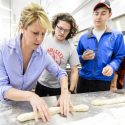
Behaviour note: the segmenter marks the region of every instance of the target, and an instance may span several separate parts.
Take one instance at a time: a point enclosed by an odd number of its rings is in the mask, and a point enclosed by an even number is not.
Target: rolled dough
[[[107,99],[97,99],[92,101],[91,104],[96,106],[107,105],[115,104],[120,103],[124,103],[125,101],[125,96],[121,96],[123,97],[118,97]]]
[[[35,119],[34,114],[33,112],[28,112],[30,113],[24,113],[18,116],[17,119],[18,121],[22,122],[30,120]],[[72,107],[74,108],[69,110],[72,111],[72,110],[76,112],[84,112],[89,110],[89,106],[88,106],[84,104],[80,104],[82,105],[77,105]],[[52,115],[60,113],[60,107],[51,107],[49,108],[51,115]],[[38,112],[38,118],[40,118],[40,114]]]

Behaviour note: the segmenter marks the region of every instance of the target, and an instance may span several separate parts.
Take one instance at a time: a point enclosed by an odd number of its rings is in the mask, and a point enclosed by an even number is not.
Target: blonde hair
[[[34,3],[32,3],[30,4],[24,8],[22,12],[21,13],[20,19],[19,22],[19,31],[24,28],[26,29],[27,27],[37,20],[38,20],[41,26],[49,31],[51,31],[52,27],[51,29],[51,24],[44,10],[41,5]]]

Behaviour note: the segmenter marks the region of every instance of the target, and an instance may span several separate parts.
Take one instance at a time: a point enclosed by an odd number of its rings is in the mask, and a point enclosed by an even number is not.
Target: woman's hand
[[[38,113],[39,113],[41,117],[44,122],[49,121],[50,121],[50,114],[49,109],[47,105],[44,100],[34,93],[29,91],[18,90],[14,88],[11,88],[5,93],[4,98],[16,101],[29,101],[33,109],[33,110],[35,117],[36,122],[38,119]]]
[[[56,104],[56,106],[60,106],[60,109],[61,115],[66,116],[68,116],[69,112],[69,108],[73,106],[72,105],[70,98],[70,93],[68,92],[66,93],[61,94]]]
[[[32,93],[29,99],[31,106],[32,106],[35,117],[35,120],[38,121],[38,113],[39,113],[44,123],[45,122],[50,121],[50,114],[49,109],[45,101],[37,95],[34,93]]]

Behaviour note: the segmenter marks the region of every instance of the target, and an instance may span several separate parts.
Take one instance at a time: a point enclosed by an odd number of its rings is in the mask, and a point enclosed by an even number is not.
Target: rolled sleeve
[[[2,54],[0,50],[0,100],[3,100],[4,99],[4,95],[6,91],[9,91],[7,90],[13,87],[8,84],[9,82],[6,70],[5,69],[2,57]]]
[[[4,95],[11,87],[12,89],[12,86],[4,85],[2,86],[0,86],[0,100],[4,100]]]
[[[112,70],[117,71],[123,58],[125,55],[125,47],[123,35],[120,33],[117,35],[116,43],[114,49],[114,51],[111,63],[109,65],[114,69]]]
[[[78,43],[77,50],[77,51],[79,58],[81,64],[85,62],[85,60],[83,60],[82,56],[84,52],[85,51],[83,47],[85,45],[81,44],[84,42],[82,42],[83,38],[81,37]]]

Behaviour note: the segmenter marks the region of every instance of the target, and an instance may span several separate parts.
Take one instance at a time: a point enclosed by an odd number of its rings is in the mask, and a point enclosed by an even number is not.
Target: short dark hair
[[[78,25],[77,27],[76,22],[74,18],[68,13],[58,13],[57,15],[53,16],[52,21],[52,27],[54,30],[57,25],[59,21],[65,21],[70,24],[71,28],[69,33],[66,38],[66,40],[74,37],[76,34],[78,30]],[[53,31],[53,36],[55,33],[55,31]]]

